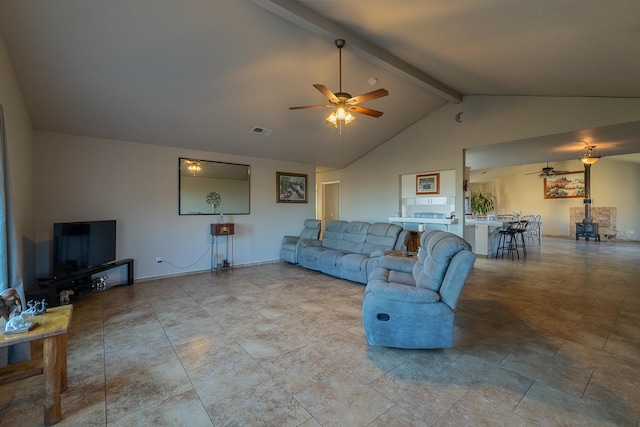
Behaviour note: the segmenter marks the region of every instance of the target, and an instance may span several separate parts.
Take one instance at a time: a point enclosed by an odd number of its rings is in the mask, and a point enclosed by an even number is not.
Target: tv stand
[[[61,290],[73,289],[77,286],[91,284],[91,276],[98,273],[122,266],[127,266],[127,281],[126,285],[132,285],[134,282],[134,259],[127,258],[102,264],[84,269],[59,277],[55,277],[51,279],[40,282],[39,287],[47,289],[48,294],[47,301],[49,307],[54,307],[59,305],[59,299],[58,295]]]

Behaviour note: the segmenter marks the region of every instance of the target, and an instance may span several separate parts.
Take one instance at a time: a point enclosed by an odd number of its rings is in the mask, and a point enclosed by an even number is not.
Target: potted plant
[[[470,201],[470,205],[472,212],[480,216],[485,216],[494,209],[494,201],[495,197],[490,193],[479,190],[476,192],[472,192]]]

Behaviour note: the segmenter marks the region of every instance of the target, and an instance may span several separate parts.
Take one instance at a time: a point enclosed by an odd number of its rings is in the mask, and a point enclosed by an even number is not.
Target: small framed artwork
[[[302,174],[282,172],[276,172],[276,199],[277,203],[307,203],[307,174]]]
[[[554,177],[544,178],[543,186],[545,199],[579,198],[585,196],[585,180],[584,171],[575,171],[571,172],[566,172],[562,174],[558,174]]]
[[[416,194],[421,195],[440,194],[440,173],[434,173],[432,174],[421,174],[416,176]]]

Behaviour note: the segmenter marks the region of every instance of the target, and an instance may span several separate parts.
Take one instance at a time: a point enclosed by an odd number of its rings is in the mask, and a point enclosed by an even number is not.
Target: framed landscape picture
[[[301,174],[282,172],[276,172],[276,199],[277,203],[307,203],[307,174]]]
[[[578,198],[584,197],[585,193],[585,182],[584,171],[574,171],[572,172],[568,172],[544,179],[543,186],[545,199]]]
[[[440,192],[440,173],[435,173],[431,174],[422,174],[416,176],[416,194],[420,195],[439,194]]]

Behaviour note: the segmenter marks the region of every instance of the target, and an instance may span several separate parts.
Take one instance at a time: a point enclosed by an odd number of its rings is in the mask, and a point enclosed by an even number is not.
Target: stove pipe
[[[585,218],[583,219],[583,223],[592,223],[592,221],[590,209],[591,205],[590,186],[590,174],[591,164],[585,164],[585,191],[584,195],[585,201],[584,200],[585,210]]]

